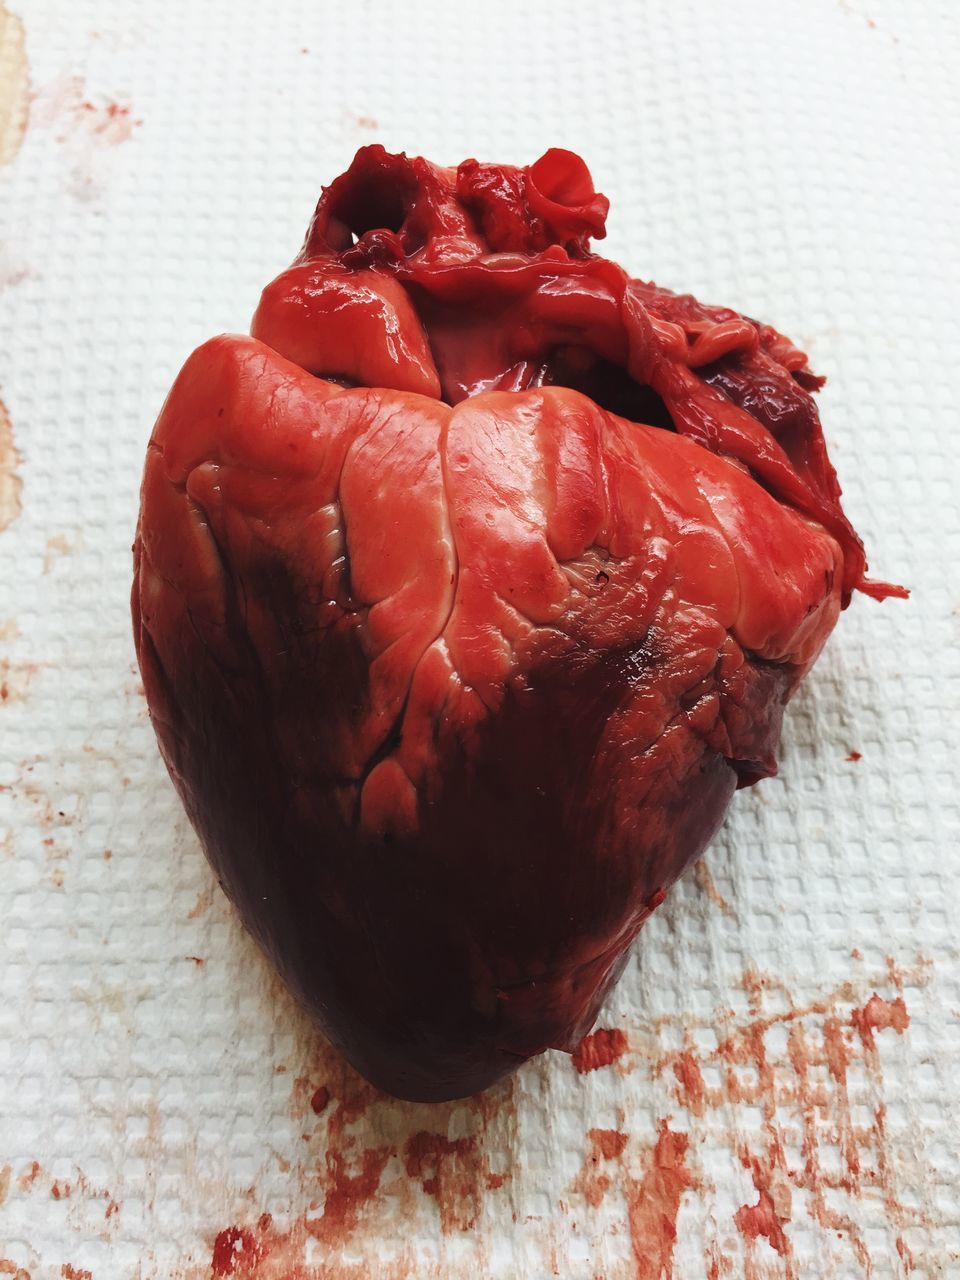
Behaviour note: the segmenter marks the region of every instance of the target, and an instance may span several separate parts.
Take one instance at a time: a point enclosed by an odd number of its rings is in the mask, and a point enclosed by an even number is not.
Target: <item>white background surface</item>
[[[960,955],[955,934],[960,872],[955,729],[960,711],[960,515],[955,495],[957,304],[957,8],[945,0],[750,0],[599,3],[438,2],[7,0],[24,21],[33,101],[24,147],[0,176],[0,388],[21,457],[23,511],[0,536],[0,1261],[2,1276],[207,1277],[219,1233],[236,1224],[234,1275],[285,1277],[572,1277],[702,1278],[960,1276]],[[245,329],[261,288],[295,253],[319,190],[369,140],[452,164],[467,156],[527,163],[552,144],[580,150],[613,204],[605,250],[641,275],[772,321],[799,342],[830,381],[820,400],[828,441],[875,574],[912,587],[909,603],[855,600],[787,719],[781,776],[740,797],[707,862],[724,909],[703,874],[687,876],[646,929],[602,1025],[624,1031],[630,1049],[616,1064],[581,1076],[563,1055],[546,1055],[482,1102],[433,1108],[373,1100],[313,1033],[277,986],[218,891],[164,774],[138,688],[128,616],[131,545],[143,448],[165,391],[189,350],[213,332]],[[733,1215],[758,1201],[750,1159],[784,1227],[780,1251],[741,1232]],[[650,1253],[644,1221],[680,1177],[676,1249]],[[687,1138],[683,1175],[654,1170],[658,1123]],[[361,1188],[364,1154],[382,1168],[356,1214],[338,1212],[336,1188]],[[416,1133],[443,1151],[436,1183],[407,1169]],[[706,1080],[702,1107],[683,1090],[673,1066],[685,1047]],[[628,1135],[620,1158],[589,1160],[596,1127]],[[867,1008],[900,1024],[860,1034],[855,1011]],[[307,1100],[323,1085],[331,1099],[318,1117]]]

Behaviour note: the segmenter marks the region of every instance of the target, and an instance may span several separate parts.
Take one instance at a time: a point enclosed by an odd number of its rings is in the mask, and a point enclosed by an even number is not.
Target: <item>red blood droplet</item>
[[[673,1065],[673,1070],[679,1084],[681,1099],[694,1115],[701,1117],[704,1113],[705,1101],[703,1076],[698,1063],[693,1054],[688,1050],[679,1054]]]
[[[628,1135],[617,1130],[603,1129],[590,1129],[589,1134],[597,1154],[606,1160],[612,1160],[617,1158],[623,1153],[628,1141]]]
[[[212,1275],[218,1277],[242,1274],[237,1268],[257,1261],[259,1254],[257,1243],[251,1231],[232,1226],[221,1231],[216,1237],[211,1262]]]
[[[909,1015],[903,998],[899,996],[892,1000],[885,1000],[875,992],[862,1009],[854,1009],[851,1014],[851,1023],[858,1032],[866,1048],[873,1048],[875,1044],[873,1032],[880,1030],[892,1029],[902,1035],[909,1025]]]
[[[572,1061],[576,1070],[582,1074],[610,1065],[624,1054],[629,1047],[626,1035],[619,1029],[607,1029],[601,1028],[584,1038],[572,1055]]]
[[[740,1233],[748,1238],[755,1239],[762,1235],[767,1239],[774,1250],[783,1257],[788,1251],[788,1243],[770,1192],[765,1189],[758,1189],[758,1203],[752,1206],[744,1205],[734,1214],[734,1220]]]
[[[684,1166],[689,1139],[687,1134],[670,1130],[666,1120],[658,1124],[658,1138],[655,1148],[649,1155],[643,1175],[639,1180],[630,1180],[627,1189],[630,1234],[636,1268],[637,1280],[659,1280],[662,1275],[671,1276],[673,1253],[677,1235],[677,1220],[683,1193],[696,1185],[692,1173]]]

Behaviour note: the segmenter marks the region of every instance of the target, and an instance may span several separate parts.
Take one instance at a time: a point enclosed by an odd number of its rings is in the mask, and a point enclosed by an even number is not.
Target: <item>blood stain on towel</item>
[[[21,459],[14,441],[12,424],[6,406],[0,400],[0,531],[5,530],[22,511],[22,480],[18,471]]]
[[[584,1037],[572,1055],[572,1063],[578,1073],[583,1074],[611,1065],[622,1057],[629,1049],[629,1042],[624,1032],[620,1029],[600,1028]]]
[[[29,111],[29,73],[26,55],[24,26],[20,18],[10,12],[0,0],[0,166],[10,163],[18,153],[26,131]]]

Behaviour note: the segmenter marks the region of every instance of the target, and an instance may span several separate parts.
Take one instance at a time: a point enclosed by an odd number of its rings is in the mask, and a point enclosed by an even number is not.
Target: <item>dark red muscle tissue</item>
[[[170,773],[219,879],[284,979],[353,1064],[379,1087],[408,1098],[439,1099],[474,1093],[546,1047],[573,1050],[592,1024],[642,922],[715,833],[735,789],[774,773],[782,711],[856,588],[879,598],[895,589],[866,580],[863,547],[844,516],[811,394],[819,385],[802,352],[770,327],[632,278],[588,247],[603,234],[607,205],[578,156],[554,149],[528,168],[467,162],[451,170],[368,146],[322,195],[300,256],[265,290],[248,336],[218,336],[191,355],[165,403],[148,449],[135,551],[134,632],[154,726]]]

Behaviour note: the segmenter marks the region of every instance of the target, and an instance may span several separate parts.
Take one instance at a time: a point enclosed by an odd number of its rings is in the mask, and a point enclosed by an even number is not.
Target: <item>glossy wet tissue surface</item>
[[[953,491],[957,269],[951,254],[960,23],[950,6],[871,3],[600,4],[592,18],[574,4],[167,4],[0,2],[0,1276],[81,1279],[570,1277],[574,1280],[960,1277],[960,953],[954,928],[960,877],[956,728],[960,710],[960,511]],[[263,286],[294,258],[318,194],[368,142],[454,166],[467,157],[526,166],[554,145],[578,151],[612,206],[600,252],[640,277],[776,325],[828,380],[817,401],[848,517],[864,539],[873,576],[910,587],[909,601],[855,597],[785,714],[779,774],[737,794],[718,837],[646,922],[592,1031],[570,1055],[549,1050],[479,1095],[433,1104],[395,1101],[354,1073],[295,1005],[220,891],[166,774],[146,712],[129,619],[132,545],[145,447],[165,394],[190,352],[218,332],[247,332]],[[429,951],[423,927],[411,931],[411,952]]]

